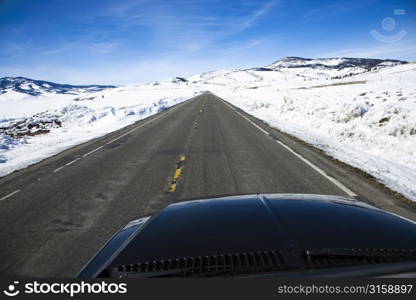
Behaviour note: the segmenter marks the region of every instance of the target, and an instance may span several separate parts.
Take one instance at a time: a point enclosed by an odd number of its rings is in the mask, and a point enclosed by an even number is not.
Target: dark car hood
[[[170,205],[154,216],[135,232],[117,255],[113,257],[111,263],[107,266],[114,267],[137,263],[186,257],[194,257],[234,253],[264,251],[279,249],[363,248],[383,248],[416,249],[416,226],[414,222],[385,212],[349,198],[334,196],[279,194],[259,194],[183,202]]]

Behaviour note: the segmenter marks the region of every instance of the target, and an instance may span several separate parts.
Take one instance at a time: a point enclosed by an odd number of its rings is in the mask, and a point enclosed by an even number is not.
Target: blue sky
[[[205,0],[38,0],[0,0],[0,76],[22,76],[65,83],[82,84],[90,83],[113,84],[130,84],[163,79],[175,76],[186,76],[211,70],[227,68],[242,68],[266,65],[284,56],[321,57],[335,57],[339,56],[406,59],[416,61],[416,0],[393,1],[375,0],[344,1],[314,0],[267,0],[263,1]],[[371,34],[371,30],[376,30],[380,40]],[[397,36],[401,37],[394,41],[383,39]]]

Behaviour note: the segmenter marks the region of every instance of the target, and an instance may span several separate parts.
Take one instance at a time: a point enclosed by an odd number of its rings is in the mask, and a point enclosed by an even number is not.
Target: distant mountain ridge
[[[44,93],[71,94],[77,95],[81,92],[94,92],[99,91],[110,88],[114,88],[117,86],[109,85],[78,85],[62,84],[46,81],[40,80],[36,80],[23,77],[4,77],[0,79],[0,95],[5,93],[8,91],[13,91],[23,93],[34,96],[38,96]]]
[[[263,69],[276,70],[282,68],[306,68],[329,69],[336,69],[340,70],[346,68],[352,68],[357,67],[365,69],[371,69],[375,67],[382,67],[398,65],[408,63],[405,61],[390,59],[381,59],[359,58],[342,57],[338,58],[316,58],[316,59],[297,57],[285,57],[278,60],[269,65],[263,67]]]
[[[250,88],[267,85],[296,86],[314,82],[315,85],[322,84],[323,81],[327,81],[345,78],[360,74],[378,72],[383,69],[393,67],[398,65],[407,64],[408,62],[395,59],[350,58],[346,57],[332,58],[313,58],[291,57],[285,57],[265,66],[243,69],[228,69],[216,70],[190,76],[186,78],[187,82],[182,82],[178,80],[172,81],[178,84],[211,84],[219,86],[236,85],[243,87]]]
[[[204,83],[213,83],[221,85],[233,82],[238,82],[241,84],[248,84],[247,80],[251,82],[261,82],[264,78],[268,78],[266,74],[277,76],[282,73],[288,74],[289,73],[293,74],[293,78],[303,78],[303,80],[311,80],[315,78],[341,78],[383,68],[408,63],[405,61],[390,59],[352,58],[347,57],[331,58],[313,58],[291,57],[285,57],[265,66],[246,69],[234,70],[221,70],[211,71],[185,78],[181,77],[176,77],[165,81],[179,85],[197,84]],[[61,84],[40,80],[35,80],[23,77],[4,77],[0,79],[0,95],[12,91],[34,96],[38,96],[45,93],[49,93],[77,95],[81,93],[102,91],[102,90],[117,87],[112,85],[79,85]],[[156,85],[161,85],[164,81],[154,81],[147,84]]]

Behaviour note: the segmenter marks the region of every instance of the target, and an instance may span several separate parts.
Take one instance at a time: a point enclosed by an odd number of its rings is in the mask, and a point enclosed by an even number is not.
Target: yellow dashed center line
[[[177,164],[177,166],[173,175],[171,183],[169,188],[169,192],[175,192],[176,190],[178,181],[181,175],[186,158],[186,156],[185,155],[181,155]],[[196,120],[194,123],[195,128],[198,124],[198,123]],[[199,112],[202,113],[203,111],[202,107]]]
[[[175,172],[173,179],[175,180],[179,179],[180,175],[182,171],[182,168],[178,168],[180,169],[176,169]]]
[[[176,188],[176,183],[172,183],[174,184],[171,184],[169,191],[171,192],[175,192]]]
[[[177,183],[179,179],[182,172],[183,166],[185,162],[186,158],[185,155],[181,155],[173,176],[169,190],[169,192],[174,192],[176,191]]]

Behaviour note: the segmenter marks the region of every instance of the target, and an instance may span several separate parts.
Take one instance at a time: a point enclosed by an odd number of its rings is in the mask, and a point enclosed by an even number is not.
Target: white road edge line
[[[82,155],[83,159],[84,158],[98,150],[104,147],[103,145],[101,146],[100,146],[97,148],[87,153]]]
[[[15,191],[1,198],[0,197],[0,201],[2,201],[16,194],[22,190],[19,189]]]
[[[81,157],[79,157],[75,159],[56,169],[52,172],[56,173],[57,172],[66,166],[68,166],[72,164],[81,159]]]
[[[63,168],[64,168],[64,166],[60,166],[62,167],[59,167],[52,172],[55,173],[59,171]]]
[[[267,131],[262,128],[252,121],[247,117],[242,114],[236,110],[231,106],[227,103],[221,99],[220,98],[218,98],[222,101],[233,110],[239,115],[245,119],[249,122],[255,127],[259,130],[263,132],[264,134],[269,135],[270,135]]]
[[[333,177],[328,175],[326,172],[308,160],[296,152],[291,148],[282,142],[277,140],[274,140],[282,146],[300,159],[305,163],[315,170],[317,172],[333,183],[340,189],[345,192],[348,196],[353,197],[359,196],[358,195]],[[240,113],[230,105],[226,102],[220,98],[218,98],[222,101],[233,110],[238,114],[248,121],[257,128],[267,135],[271,135],[268,132],[256,124],[251,120],[245,116]]]
[[[330,176],[323,170],[296,152],[291,148],[280,141],[275,141],[278,143],[282,146],[300,159],[311,167],[320,174],[333,183],[339,188],[343,191],[349,196],[351,197],[355,197],[358,195],[352,191],[340,182],[334,178]]]
[[[253,122],[248,118],[240,113],[236,111],[238,114],[247,120],[254,126],[265,134],[267,135],[271,135],[268,132]]]
[[[81,157],[79,157],[75,159],[70,162],[66,163],[65,166],[68,166],[72,164],[81,159]]]

